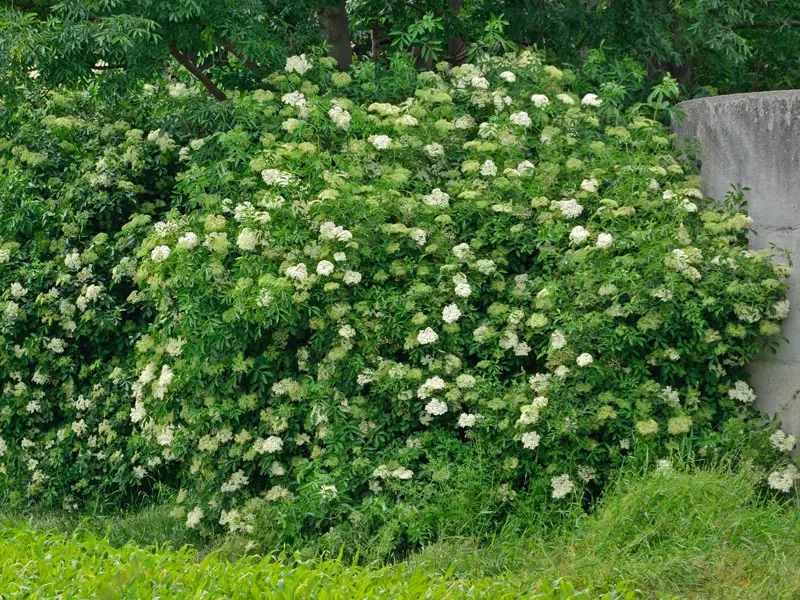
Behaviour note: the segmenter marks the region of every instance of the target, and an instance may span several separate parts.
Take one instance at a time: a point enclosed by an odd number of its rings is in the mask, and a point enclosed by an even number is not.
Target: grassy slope
[[[775,502],[759,496],[753,477],[747,474],[699,470],[690,474],[674,471],[650,474],[642,478],[624,477],[603,501],[596,512],[565,527],[558,533],[546,535],[501,536],[489,548],[474,549],[466,542],[443,542],[427,549],[411,562],[430,569],[455,564],[457,572],[467,575],[478,572],[488,577],[509,571],[524,579],[570,576],[579,584],[604,586],[621,579],[629,580],[653,598],[658,591],[693,599],[735,599],[739,600],[800,599],[800,505],[796,499]]]
[[[504,533],[480,547],[471,539],[451,539],[432,546],[411,558],[408,564],[387,568],[350,566],[334,560],[290,564],[247,557],[230,562],[225,558],[241,552],[241,547],[229,540],[207,556],[208,545],[197,550],[141,547],[163,539],[175,547],[194,541],[160,509],[114,520],[77,523],[54,517],[24,520],[8,517],[2,520],[0,540],[0,595],[17,593],[22,589],[39,590],[27,597],[53,597],[58,589],[74,591],[76,597],[141,598],[190,598],[203,589],[206,598],[270,597],[275,598],[450,598],[471,597],[502,598],[529,597],[535,588],[542,598],[578,598],[569,589],[613,590],[621,580],[629,580],[641,593],[612,593],[607,598],[657,598],[672,594],[691,599],[800,599],[800,511],[797,501],[770,502],[758,496],[753,478],[745,473],[700,471],[689,474],[675,471],[623,478],[595,512],[554,532]],[[548,582],[566,577],[559,591],[550,592]],[[104,539],[93,535],[105,528]]]

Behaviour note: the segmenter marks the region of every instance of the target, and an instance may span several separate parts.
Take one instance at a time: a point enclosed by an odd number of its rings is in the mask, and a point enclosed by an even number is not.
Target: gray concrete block
[[[681,103],[686,119],[672,128],[680,145],[692,139],[699,144],[699,158],[703,193],[721,202],[734,185],[750,188],[745,194],[748,213],[755,219],[754,234],[750,236],[751,247],[766,248],[772,243],[791,251],[794,257],[800,256],[800,90],[731,95],[693,100]],[[758,396],[757,407],[771,415],[779,413],[785,430],[800,435],[800,275],[794,274],[790,281],[791,314],[783,324],[783,333],[791,343],[782,345],[776,354],[766,354],[750,364],[751,382]]]

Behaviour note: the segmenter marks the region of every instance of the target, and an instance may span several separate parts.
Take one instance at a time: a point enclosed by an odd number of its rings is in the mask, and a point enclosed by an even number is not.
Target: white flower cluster
[[[448,412],[448,407],[446,403],[438,399],[433,399],[425,405],[425,410],[429,415],[434,416],[440,416]]]
[[[786,493],[791,492],[794,487],[795,483],[800,476],[800,472],[794,464],[790,464],[781,470],[771,472],[768,477],[767,482],[770,488]]]
[[[261,173],[262,180],[268,185],[279,186],[285,186],[289,185],[293,182],[294,178],[292,174],[274,168],[272,169],[264,169]]]
[[[523,111],[519,111],[511,114],[509,120],[514,124],[526,128],[532,126],[532,121],[528,113]]]
[[[754,391],[746,382],[740,380],[735,382],[734,386],[727,392],[730,398],[746,404],[752,404],[756,399],[756,395]]]
[[[568,474],[562,474],[551,479],[552,494],[552,498],[557,499],[564,498],[575,490],[575,485]]]
[[[351,113],[347,111],[344,107],[337,103],[335,103],[328,112],[328,115],[332,122],[340,129],[347,131],[350,127],[352,118]]]
[[[574,199],[563,201],[559,201],[553,202],[562,215],[568,219],[574,219],[578,217],[582,214],[584,207]]]
[[[384,150],[389,148],[392,142],[392,138],[386,135],[370,135],[368,140],[376,149],[380,150]]]
[[[428,327],[423,330],[420,330],[417,336],[417,340],[420,345],[427,345],[435,343],[439,339],[438,335],[432,328]]]
[[[550,103],[549,99],[546,95],[542,94],[534,94],[530,97],[530,101],[534,104],[535,107],[539,108],[543,108],[549,105]]]
[[[305,54],[304,54],[287,57],[285,67],[285,71],[290,73],[294,72],[302,76],[313,67],[312,63],[307,58]]]
[[[434,188],[430,193],[422,197],[423,204],[433,207],[442,208],[446,208],[449,206],[450,196],[438,188]]]
[[[781,430],[777,430],[771,435],[770,440],[774,448],[780,452],[791,452],[797,443],[797,439],[796,436],[788,434]]]
[[[442,316],[442,320],[446,323],[453,323],[457,322],[462,315],[461,311],[457,304],[449,304],[443,308]]]

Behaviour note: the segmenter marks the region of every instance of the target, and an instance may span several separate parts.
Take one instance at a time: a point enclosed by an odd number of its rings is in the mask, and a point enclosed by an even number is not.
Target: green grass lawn
[[[670,471],[623,477],[593,513],[550,531],[506,531],[483,544],[467,538],[442,540],[397,565],[353,565],[334,558],[301,561],[298,556],[267,557],[244,555],[243,541],[229,538],[198,545],[165,511],[156,508],[113,519],[69,520],[53,515],[24,518],[6,514],[0,526],[0,598],[390,598],[535,598],[548,599],[601,598],[610,599],[663,598],[760,600],[800,598],[800,508],[796,498],[780,502],[758,495],[754,477],[744,472],[697,470],[689,473]]]

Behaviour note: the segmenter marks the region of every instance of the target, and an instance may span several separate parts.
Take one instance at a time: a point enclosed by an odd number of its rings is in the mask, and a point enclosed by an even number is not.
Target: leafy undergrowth
[[[299,556],[278,558],[244,557],[244,540],[230,536],[218,539],[215,545],[176,547],[193,541],[162,509],[148,509],[122,519],[71,521],[53,515],[26,520],[10,516],[2,518],[0,548],[0,595],[50,598],[68,592],[77,597],[140,598],[232,598],[255,597],[278,598],[586,598],[787,599],[800,597],[800,513],[796,499],[775,501],[758,495],[757,476],[746,471],[700,470],[681,471],[674,469],[641,475],[632,473],[621,478],[592,514],[575,519],[557,530],[522,530],[510,526],[487,545],[468,538],[451,538],[432,545],[402,564],[356,566],[341,560],[300,560]]]

